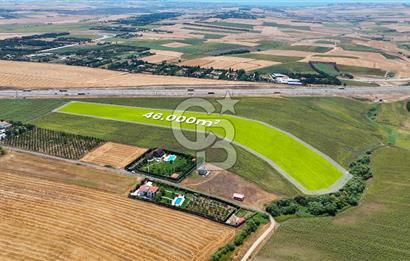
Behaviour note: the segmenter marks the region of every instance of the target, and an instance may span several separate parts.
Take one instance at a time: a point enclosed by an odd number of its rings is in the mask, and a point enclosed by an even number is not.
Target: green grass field
[[[359,207],[350,209],[335,218],[328,217],[297,219],[286,221],[272,237],[259,253],[256,260],[363,260],[410,260],[410,229],[408,225],[408,203],[410,199],[410,180],[409,176],[410,168],[408,161],[410,157],[410,151],[400,148],[392,147],[378,150],[373,157],[374,178],[371,182],[363,201]]]
[[[184,57],[188,59],[196,58],[197,57],[211,55],[215,53],[233,50],[236,49],[244,49],[243,46],[235,44],[218,43],[208,42],[204,42],[200,39],[188,39],[176,41],[174,40],[152,40],[130,39],[116,39],[126,45],[138,47],[147,47],[153,49],[175,51],[184,53]],[[164,46],[162,45],[173,42],[181,42],[189,44],[193,45],[183,47],[173,48]],[[114,37],[111,41],[117,41]]]
[[[314,62],[316,63],[311,63],[311,66],[320,72],[331,76],[337,76],[341,73],[340,72],[336,70],[336,66],[335,64],[327,63],[322,63]]]
[[[342,65],[338,65],[338,69],[343,73],[357,74],[360,75],[372,75],[384,77],[386,73],[386,72],[379,69],[374,68],[370,68],[354,66]]]
[[[81,23],[51,24],[8,24],[0,25],[0,33],[50,33],[54,32],[79,31],[88,31],[91,25],[88,23]]]
[[[301,26],[295,25],[281,24],[273,22],[264,22],[263,25],[265,26],[278,27],[276,28],[291,29],[300,30],[311,31],[311,30],[310,26]]]
[[[0,119],[7,120],[12,120],[26,122],[45,115],[55,108],[59,107],[65,103],[65,101],[59,100],[2,100],[0,103]]]
[[[195,153],[180,145],[170,129],[141,125],[130,123],[104,120],[100,119],[56,113],[51,113],[46,116],[31,122],[37,126],[44,128],[98,138],[115,142],[147,148],[158,147],[164,147],[171,150],[190,154]],[[267,163],[243,149],[236,147],[238,155],[238,159],[235,164],[230,170],[234,173],[257,185],[264,190],[283,196],[291,196],[297,194],[296,189],[292,186]],[[207,159],[210,161],[219,161],[225,157],[225,152],[217,149],[207,149]],[[194,138],[191,132],[187,132],[187,137]],[[132,100],[126,99],[122,102],[132,102]],[[120,104],[120,99],[114,101]],[[162,105],[167,104],[164,100]],[[151,99],[148,99],[148,105]],[[151,104],[155,103],[154,99]]]
[[[191,112],[186,112],[183,116],[215,121],[220,120],[222,125],[224,120],[226,120],[232,123],[235,128],[235,137],[234,142],[247,148],[273,162],[300,184],[304,188],[311,191],[328,188],[334,184],[343,174],[339,169],[334,166],[322,156],[288,135],[278,130],[252,120],[224,115],[209,114],[209,115]],[[161,120],[162,118],[166,119],[173,112],[168,110],[164,110],[129,107],[101,104],[77,102],[73,102],[57,110],[58,112],[116,120],[167,127],[171,127],[170,121],[165,120]],[[225,131],[216,124],[207,130],[223,137]],[[162,114],[160,119],[147,118],[142,116],[152,112]],[[193,130],[196,124],[181,123],[181,128],[189,130]],[[180,115],[178,112],[173,114]]]
[[[409,113],[405,109],[405,102],[396,102],[381,105],[375,121],[381,130],[387,125],[396,132],[400,132],[403,136],[396,139],[394,144],[389,146],[383,145],[374,152],[372,158],[372,169],[375,177],[370,181],[362,202],[358,207],[350,209],[334,218],[329,217],[294,219],[283,222],[275,234],[263,248],[255,260],[366,260],[410,260],[410,230],[408,224],[408,203],[410,199],[410,176],[410,165],[407,161],[410,157],[410,143],[404,140],[410,141],[410,131],[406,127],[409,121]],[[368,130],[369,135],[373,132]]]
[[[303,59],[303,57],[299,57],[281,56],[273,55],[258,53],[246,53],[242,54],[235,54],[231,56],[240,57],[254,59],[261,60],[265,60],[278,62],[285,63],[291,63],[296,62]]]
[[[290,63],[279,64],[255,70],[261,73],[283,73],[287,74],[292,73],[300,73],[315,74],[319,74],[314,70],[313,70],[309,64],[304,62],[288,62]]]
[[[366,115],[372,105],[363,101],[339,98],[317,98],[313,97],[285,98],[256,98],[248,97],[240,100],[236,107],[237,115],[262,121],[290,132],[330,156],[346,168],[361,153],[367,149],[377,147],[383,143],[387,143],[388,138],[385,131],[378,128],[376,124],[368,119]],[[164,146],[170,149],[187,153],[192,153],[178,144],[173,135],[171,130],[167,129],[127,123],[110,121],[92,118],[52,113],[30,122],[40,127],[100,138],[117,142],[144,147],[159,147]],[[267,191],[290,197],[296,193],[294,188],[267,163],[244,150],[238,147],[238,159],[231,171],[256,184]],[[27,119],[38,118],[32,116],[33,108],[48,106],[50,109],[43,112],[40,116],[45,114],[61,104],[51,106],[57,101],[41,99],[37,100],[0,100],[3,114],[9,110],[7,119],[19,119],[23,117]],[[99,99],[86,99],[87,101],[123,105],[172,109],[185,99],[181,98],[101,98]],[[217,160],[224,156],[224,151],[211,151],[208,156],[213,160]],[[219,111],[220,105],[214,100],[210,100]]]

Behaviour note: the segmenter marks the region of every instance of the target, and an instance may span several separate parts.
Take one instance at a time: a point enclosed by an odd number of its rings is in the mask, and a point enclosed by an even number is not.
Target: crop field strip
[[[235,230],[213,222],[146,203],[133,201],[113,194],[35,178],[23,177],[6,172],[2,172],[0,176],[0,188],[2,204],[0,233],[2,238],[13,238],[14,244],[10,245],[4,241],[0,242],[2,250],[0,258],[15,259],[33,258],[42,259],[52,259],[61,258],[66,259],[79,258],[131,260],[135,260],[143,256],[145,260],[204,260],[234,235]]]
[[[306,193],[314,193],[322,189],[327,189],[336,184],[338,186],[344,184],[337,184],[338,181],[347,179],[342,167],[338,166],[335,162],[329,162],[330,158],[320,154],[316,150],[295,137],[271,126],[261,122],[227,115],[222,115],[185,112],[183,116],[190,117],[198,117],[199,119],[214,120],[218,119],[227,120],[233,123],[236,128],[235,139],[235,143],[249,150],[258,156],[263,158],[277,169],[290,180],[301,190]],[[162,127],[170,127],[170,122],[144,118],[143,115],[150,112],[161,113],[168,116],[172,111],[166,110],[152,109],[92,103],[72,102],[56,110],[56,112],[129,122],[137,123]],[[218,135],[222,135],[219,127],[211,127],[206,131],[211,131]],[[188,130],[193,130],[192,125],[182,122],[181,127]],[[271,155],[274,151],[265,147],[272,147],[276,150],[280,149],[280,153]],[[265,135],[253,135],[251,134],[263,133]],[[273,142],[267,145],[267,140]]]

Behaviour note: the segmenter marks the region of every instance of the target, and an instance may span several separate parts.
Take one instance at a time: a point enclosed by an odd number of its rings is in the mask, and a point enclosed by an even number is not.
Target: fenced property
[[[195,169],[198,163],[197,159],[190,155],[163,149],[159,148],[154,148],[156,149],[151,149],[125,167],[125,170],[132,172],[141,172],[147,175],[160,178],[171,181],[176,182],[180,182]]]
[[[14,147],[21,149],[37,152],[68,159],[81,159],[84,155],[100,145],[104,143],[104,141],[96,138],[83,136],[39,128],[33,128],[33,129],[6,139],[1,143],[7,146]]]
[[[129,195],[130,198],[136,199],[140,199],[148,201],[171,208],[206,218],[222,224],[237,227],[239,226],[256,213],[250,210],[244,209],[229,202],[193,191],[184,188],[180,188],[163,183],[151,181],[146,179],[133,190]]]

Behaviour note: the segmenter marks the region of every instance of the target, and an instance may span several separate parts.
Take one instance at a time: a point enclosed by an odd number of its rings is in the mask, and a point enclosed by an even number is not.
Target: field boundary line
[[[343,175],[329,187],[324,189],[312,190],[307,189],[294,178],[274,162],[263,155],[236,141],[231,142],[268,163],[300,191],[307,195],[318,195],[330,193],[338,191],[346,182],[352,178],[352,175],[338,163],[327,155],[294,135],[288,132],[261,121],[234,115],[223,115],[221,116],[226,116],[246,120],[255,122],[282,133],[293,139],[319,155],[339,170]],[[122,120],[106,117],[88,115],[77,113],[58,111],[61,109],[73,103],[93,104],[100,105],[137,109],[148,109],[156,111],[183,112],[183,111],[167,109],[134,106],[110,104],[106,103],[86,102],[80,101],[71,101],[52,111],[54,112],[71,115],[114,121],[161,128],[170,129],[179,129],[193,132],[197,131],[190,129],[181,127],[177,128],[154,124],[134,121]],[[215,136],[225,140],[225,139],[212,132],[204,132]],[[190,111],[189,112],[206,115],[210,115],[202,112]],[[213,113],[217,116],[219,114]]]

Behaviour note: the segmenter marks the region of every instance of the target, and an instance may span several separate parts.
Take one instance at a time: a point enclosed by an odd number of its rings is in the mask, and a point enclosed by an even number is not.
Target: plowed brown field
[[[80,161],[92,163],[102,166],[111,166],[117,168],[123,168],[134,160],[141,156],[141,155],[147,151],[147,149],[117,143],[107,142],[84,156]]]
[[[15,174],[11,171],[0,169],[0,260],[185,260],[206,260],[215,250],[233,237],[235,230],[208,220],[152,204],[126,198],[117,194],[97,190],[23,175]]]

